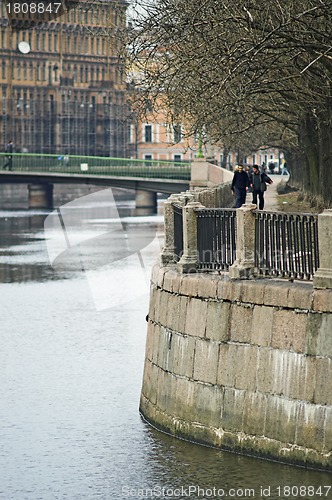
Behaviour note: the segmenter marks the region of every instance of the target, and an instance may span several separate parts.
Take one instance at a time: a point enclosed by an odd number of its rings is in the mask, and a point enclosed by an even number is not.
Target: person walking
[[[286,162],[284,159],[282,165],[281,175],[290,175],[288,170],[287,167]]]
[[[7,144],[5,149],[6,157],[6,161],[3,167],[4,171],[7,168],[9,171],[12,170],[12,161],[13,145],[13,141],[11,140],[9,140],[8,144]]]
[[[246,198],[246,194],[250,184],[249,178],[247,174],[244,170],[243,165],[238,165],[235,170],[231,186],[231,189],[235,197],[235,203],[234,208],[240,208],[245,202]]]
[[[253,198],[253,204],[257,205],[257,198],[259,198],[259,210],[264,210],[264,194],[267,188],[266,184],[272,184],[273,182],[271,178],[264,172],[260,172],[258,165],[253,165],[253,171],[250,180],[250,184],[252,188]]]

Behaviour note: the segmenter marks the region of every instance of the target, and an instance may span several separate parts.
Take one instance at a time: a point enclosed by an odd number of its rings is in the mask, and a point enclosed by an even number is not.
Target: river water
[[[70,218],[65,212],[0,211],[0,288],[1,294],[0,405],[0,498],[4,500],[102,499],[149,498],[193,499],[226,498],[332,498],[331,475],[224,452],[175,439],[151,428],[139,415],[138,408],[143,368],[148,304],[147,279],[158,250],[158,241],[162,235],[162,215],[135,217],[132,201],[121,200],[109,211],[103,200],[93,199],[78,222],[83,206],[68,206],[76,215]]]

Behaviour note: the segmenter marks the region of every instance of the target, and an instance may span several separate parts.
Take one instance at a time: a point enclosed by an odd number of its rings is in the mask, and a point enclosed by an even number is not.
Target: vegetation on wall
[[[129,31],[130,65],[139,68],[140,99],[165,100],[175,123],[184,116],[191,121],[191,133],[203,131],[210,141],[241,150],[245,154],[262,146],[275,146],[284,150],[292,175],[293,181],[323,201],[327,205],[332,204],[332,146],[331,141],[332,117],[331,85],[332,67],[332,2],[325,0],[233,0],[136,0],[131,6],[132,17]]]

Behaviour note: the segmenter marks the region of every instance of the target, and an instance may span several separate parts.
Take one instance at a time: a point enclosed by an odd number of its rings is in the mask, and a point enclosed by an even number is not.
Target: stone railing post
[[[164,205],[164,246],[161,253],[161,260],[164,265],[176,262],[175,253],[174,234],[175,230],[174,225],[174,203],[182,207],[185,206],[188,201],[192,201],[194,198],[193,194],[189,193],[174,194],[170,195],[166,201]]]
[[[189,201],[183,208],[183,254],[180,260],[177,264],[177,268],[180,272],[185,273],[196,272],[198,264],[197,237],[197,219],[195,209],[203,207],[199,202],[193,201]]]
[[[161,253],[161,260],[163,264],[167,264],[175,261],[175,257],[174,252],[175,252],[174,239],[174,212],[173,203],[177,201],[178,197],[177,195],[171,195],[166,201],[164,205],[164,246]]]
[[[327,209],[318,215],[318,231],[319,253],[319,268],[313,278],[313,284],[314,288],[319,288],[332,289],[332,255],[331,251],[332,231],[332,209]]]
[[[235,279],[246,279],[253,276],[257,276],[258,272],[255,266],[255,217],[253,212],[257,207],[253,204],[246,204],[237,210],[236,218],[237,224],[236,255],[236,259],[232,266],[229,269],[229,277]]]

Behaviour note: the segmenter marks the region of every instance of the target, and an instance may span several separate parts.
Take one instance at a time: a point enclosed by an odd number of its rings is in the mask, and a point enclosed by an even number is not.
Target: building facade
[[[126,101],[126,80],[123,67],[116,54],[118,40],[117,31],[125,26],[127,4],[122,0],[93,0],[89,2],[63,2],[57,15],[46,13],[39,15],[29,11],[16,14],[8,12],[8,3],[0,1],[0,96],[1,104],[0,127],[0,148],[13,139],[15,151],[26,152],[124,157],[133,156],[128,138],[130,112]]]

